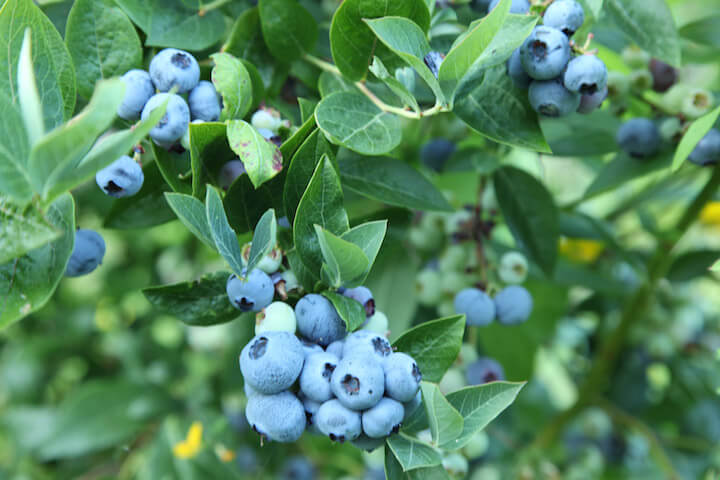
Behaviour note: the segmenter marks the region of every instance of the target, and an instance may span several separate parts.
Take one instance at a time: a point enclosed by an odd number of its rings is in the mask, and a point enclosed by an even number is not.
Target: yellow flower
[[[226,463],[234,460],[236,456],[234,452],[230,450],[223,445],[219,444],[215,446],[215,452],[218,457],[221,461]]]
[[[560,241],[560,252],[566,257],[574,261],[585,263],[590,263],[597,259],[603,250],[604,246],[602,243],[594,240],[584,239],[573,239],[562,237]]]
[[[200,451],[202,444],[202,436],[203,428],[202,423],[197,421],[192,423],[184,440],[174,445],[173,450],[175,457],[182,459],[186,459],[194,457]]]
[[[716,202],[711,202],[705,205],[700,214],[700,221],[705,224],[711,225],[720,226],[720,201],[714,201]]]

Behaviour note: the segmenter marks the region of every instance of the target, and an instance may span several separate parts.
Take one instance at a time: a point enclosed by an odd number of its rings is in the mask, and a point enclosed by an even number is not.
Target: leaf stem
[[[216,9],[221,7],[226,4],[232,0],[214,0],[202,6],[198,11],[198,15],[202,17],[209,12]]]

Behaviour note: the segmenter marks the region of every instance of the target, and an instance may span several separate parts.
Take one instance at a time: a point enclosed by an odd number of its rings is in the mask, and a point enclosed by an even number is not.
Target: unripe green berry
[[[624,49],[621,54],[624,62],[632,69],[647,69],[650,63],[651,58],[649,54],[637,46],[631,46]]]
[[[452,235],[461,232],[468,223],[472,221],[473,215],[470,211],[463,209],[455,212],[449,216],[447,218],[445,222],[445,233],[448,235]]]
[[[389,328],[389,322],[387,316],[382,312],[376,309],[374,315],[367,319],[366,323],[362,328],[362,330],[366,330],[383,335],[385,335]]]
[[[444,374],[438,386],[443,394],[447,394],[461,389],[465,387],[466,385],[465,377],[460,369],[456,368],[451,368]]]
[[[470,441],[466,444],[463,450],[467,458],[471,459],[475,459],[480,457],[487,453],[489,446],[489,438],[486,432],[480,431],[472,437]]]
[[[257,268],[269,274],[276,272],[279,268],[282,262],[282,251],[276,246],[260,260],[256,267]],[[249,260],[250,253],[252,242],[249,242],[242,246],[241,254],[243,265],[246,266]]]
[[[463,272],[470,262],[469,263],[470,257],[468,250],[462,244],[455,244],[447,247],[441,256],[440,256],[438,265],[441,272]]]
[[[440,276],[441,288],[443,292],[453,296],[458,292],[471,284],[471,280],[464,273],[453,271],[441,272]]]
[[[663,120],[660,124],[659,128],[661,136],[664,141],[673,141],[677,135],[682,132],[682,122],[676,117],[670,117]]]
[[[464,478],[468,475],[469,465],[467,459],[459,453],[453,452],[443,457],[442,464],[445,470],[454,478]]]
[[[695,119],[706,114],[712,107],[714,103],[712,93],[704,89],[697,88],[693,88],[683,100],[681,107],[681,113],[690,119]]]
[[[631,81],[629,75],[614,71],[610,71],[608,74],[608,97],[615,99],[620,98],[625,96],[629,93]]]
[[[518,252],[508,252],[501,257],[500,264],[498,270],[498,275],[502,281],[508,284],[518,284],[522,283],[526,280],[528,272],[528,263],[526,257],[522,254]]]
[[[264,309],[256,314],[255,334],[257,335],[266,331],[284,331],[295,334],[297,327],[296,317],[292,307],[284,302],[277,301],[270,304]]]
[[[424,306],[435,306],[440,302],[442,295],[440,279],[440,275],[438,271],[427,269],[418,272],[415,283],[415,290],[418,302]]]
[[[631,89],[640,92],[647,90],[652,88],[653,83],[653,79],[650,71],[645,69],[646,70],[634,70],[630,75],[630,81]]]
[[[448,317],[456,314],[453,299],[447,299],[449,300],[444,300],[438,305],[437,310],[439,317]]]

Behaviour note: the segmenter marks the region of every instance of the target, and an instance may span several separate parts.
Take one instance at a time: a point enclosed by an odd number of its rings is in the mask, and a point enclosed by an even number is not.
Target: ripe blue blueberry
[[[330,385],[330,381],[333,373],[339,362],[339,358],[331,353],[323,352],[319,352],[307,356],[300,378],[300,388],[305,397],[317,402],[324,402],[331,399],[333,395]]]
[[[342,358],[343,354],[344,346],[344,340],[338,340],[333,342],[326,347],[325,351],[334,355],[339,358]]]
[[[720,161],[720,130],[716,129],[711,129],[700,141],[688,157],[690,162],[703,166],[713,165]]]
[[[320,345],[313,343],[303,339],[301,339],[301,344],[302,344],[306,360],[309,355],[316,353],[324,353],[325,351]]]
[[[566,88],[572,92],[576,92],[582,94],[593,94],[604,89],[607,85],[608,73],[604,62],[594,55],[581,55],[572,59],[568,64],[563,77],[563,81]]]
[[[313,342],[326,346],[335,341],[341,339],[345,336],[346,332],[344,321],[340,318],[332,304],[323,296],[316,294],[308,294],[301,298],[295,306],[295,310],[298,327],[298,332],[304,337]]]
[[[347,336],[345,340],[343,351],[343,357],[356,354],[366,354],[372,356],[377,360],[382,362],[388,356],[392,353],[392,348],[386,338],[380,334],[365,330],[359,330]]]
[[[467,366],[466,377],[468,385],[481,385],[490,382],[504,380],[505,376],[502,366],[494,359],[487,357],[482,357]]]
[[[549,5],[544,14],[543,19],[543,24],[547,26],[555,28],[563,32],[569,37],[573,35],[582,25],[584,21],[584,11],[582,6],[574,0],[556,0]]]
[[[532,295],[523,287],[515,285],[511,285],[500,291],[494,298],[497,318],[500,323],[506,325],[511,325],[523,323],[528,319],[532,311],[533,305]]]
[[[423,163],[428,167],[438,172],[442,171],[443,168],[448,159],[453,155],[457,148],[455,143],[449,140],[442,138],[435,138],[424,144],[420,152],[420,156]]]
[[[316,402],[305,397],[304,397],[301,392],[299,397],[303,405],[305,411],[308,430],[312,433],[319,434],[323,433],[317,428],[316,421],[316,415],[319,409],[322,404],[320,402]]]
[[[105,243],[103,237],[98,233],[92,230],[80,229],[75,232],[75,241],[73,251],[66,267],[65,276],[70,277],[82,276],[90,273],[96,269],[102,262],[106,249]]]
[[[151,61],[149,69],[150,76],[156,88],[161,92],[167,92],[174,87],[178,88],[178,93],[185,93],[190,91],[198,84],[200,76],[200,68],[195,58],[189,53],[185,51],[172,48],[167,48],[157,53]]]
[[[401,402],[385,397],[380,400],[375,406],[363,412],[362,417],[362,425],[363,431],[369,438],[382,438],[398,432],[404,417],[404,408]]]
[[[580,94],[571,92],[566,89],[558,79],[543,81],[533,81],[530,86],[528,94],[529,101],[533,109],[540,114],[549,117],[559,117],[568,115],[577,111],[580,104]]]
[[[358,301],[364,308],[366,313],[366,317],[371,317],[375,312],[375,302],[371,291],[367,287],[359,286],[360,287],[351,288],[344,290],[343,294],[344,296]]]
[[[459,314],[466,314],[466,325],[475,326],[485,326],[491,324],[495,317],[495,306],[493,300],[482,290],[475,288],[467,288],[462,290],[455,296],[454,301],[455,312]]]
[[[214,86],[211,82],[203,80],[198,83],[190,92],[188,96],[188,103],[191,114],[192,120],[199,119],[208,122],[213,122],[218,120],[222,109],[221,104],[221,100]]]
[[[522,66],[529,76],[536,80],[550,80],[562,74],[570,59],[570,49],[568,39],[561,31],[551,27],[543,26],[537,26],[519,49]]]
[[[218,178],[218,184],[223,190],[227,191],[235,180],[242,175],[246,173],[246,170],[242,161],[240,160],[233,160],[224,164],[219,173]]]
[[[301,344],[297,337],[287,332],[268,331],[256,336],[242,349],[240,357],[240,366],[245,382],[256,391],[266,395],[280,392],[290,387],[300,375],[304,364],[304,352]]]
[[[364,410],[373,406],[383,397],[385,381],[384,372],[380,361],[369,355],[362,354],[346,356],[340,361],[331,376],[331,389],[337,398],[345,407],[355,410]]]
[[[190,121],[190,115],[188,105],[182,97],[174,94],[161,93],[155,95],[149,99],[144,108],[141,116],[143,121],[147,120],[154,109],[160,106],[167,100],[167,105],[165,113],[159,122],[150,132],[150,136],[159,146],[168,147],[183,137],[188,128]]]
[[[294,456],[289,459],[284,466],[281,478],[287,480],[315,480],[315,470],[312,463],[304,457],[300,456]]]
[[[528,0],[513,0],[510,9],[510,13],[517,14],[523,14],[527,13],[530,9],[530,4]],[[489,5],[488,11],[492,11],[498,4],[501,0],[492,0]]]
[[[359,437],[362,431],[361,420],[361,414],[345,407],[336,398],[323,403],[314,417],[315,423],[320,431],[334,441],[342,443],[347,440],[351,441]]]
[[[520,50],[518,47],[511,55],[507,62],[507,70],[508,74],[518,88],[522,88],[524,89],[528,88],[532,80],[525,70],[522,64]]]
[[[621,149],[629,155],[633,157],[640,158],[652,156],[659,150],[661,142],[661,137],[658,127],[650,119],[644,118],[634,118],[625,122],[618,131],[616,137],[617,142]]]
[[[226,290],[229,298],[234,307],[244,312],[251,311],[259,311],[268,306],[272,301],[275,290],[273,282],[267,274],[261,270],[256,268],[251,271],[249,275],[244,279],[238,278],[235,274],[231,274],[227,281]]]
[[[134,69],[125,73],[121,78],[125,85],[125,93],[122,102],[117,111],[118,116],[126,120],[136,120],[140,118],[140,115],[146,103],[155,93],[155,88],[149,74],[145,70]]]
[[[119,198],[131,196],[137,193],[143,185],[144,179],[142,168],[139,163],[135,161],[129,156],[123,156],[118,159],[108,166],[97,172],[96,177],[96,183],[105,193],[113,197]]]
[[[384,362],[385,380],[385,391],[386,395],[400,402],[409,402],[413,400],[418,392],[422,375],[418,366],[414,359],[407,354],[396,352],[387,357]]]
[[[440,67],[446,56],[440,52],[432,51],[424,56],[424,62],[430,70],[433,75],[438,79],[439,71]]]
[[[581,114],[587,114],[592,112],[601,106],[604,101],[608,95],[608,87],[606,86],[605,88],[596,92],[592,94],[585,94],[581,96],[580,103],[577,112]]]
[[[295,395],[287,391],[283,391],[272,395],[254,395],[248,398],[246,409],[246,417],[248,422],[257,433],[269,440],[284,443],[294,442],[299,439],[305,429],[307,421],[303,405]]]
[[[352,441],[352,444],[356,447],[367,452],[371,452],[378,448],[384,444],[384,438],[372,438],[362,433],[358,438]],[[380,471],[377,476],[373,476],[367,473],[363,480],[367,480],[380,479],[384,480],[386,479],[384,471],[381,467]]]

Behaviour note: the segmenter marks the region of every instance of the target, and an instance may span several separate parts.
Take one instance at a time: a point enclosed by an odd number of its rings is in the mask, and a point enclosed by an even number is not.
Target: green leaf
[[[295,217],[295,212],[299,203],[316,168],[323,156],[327,155],[329,159],[334,159],[334,155],[331,147],[323,134],[316,128],[307,138],[297,150],[291,159],[290,164],[287,170],[287,178],[284,186],[283,197],[286,213],[291,222]]]
[[[342,286],[353,287],[360,285],[357,281],[369,269],[369,260],[361,248],[348,241],[342,239],[325,230],[320,225],[315,225],[315,230],[324,262],[321,271],[323,280],[330,286],[337,289]]]
[[[31,0],[6,0],[0,10],[0,92],[10,97],[11,103],[15,103],[19,95],[16,72],[25,29],[30,28],[32,32],[32,60],[45,122],[45,130],[49,131],[69,119],[74,109],[76,98],[75,73],[70,55],[61,37],[51,22]]]
[[[720,251],[716,250],[697,250],[682,254],[675,258],[668,272],[667,277],[671,282],[687,282],[706,275],[711,271],[710,267],[720,255]]]
[[[228,298],[226,291],[226,285],[230,272],[216,272],[202,276],[199,280],[168,285],[150,287],[143,289],[144,295],[154,307],[176,317],[184,323],[193,326],[208,326],[231,322],[243,314],[234,308]],[[192,197],[186,197],[196,201]]]
[[[420,468],[404,472],[401,465],[390,448],[385,448],[385,472],[386,478],[396,480],[450,480],[451,478],[446,470],[440,465],[430,467]]]
[[[391,51],[397,55],[408,65],[413,68],[431,89],[440,103],[445,103],[445,97],[438,81],[424,61],[424,57],[430,52],[431,48],[422,29],[414,22],[406,18],[397,16],[385,16],[385,17],[373,20],[364,20],[380,41]]]
[[[517,89],[507,74],[504,66],[496,66],[486,71],[483,77],[469,94],[455,102],[454,111],[464,122],[479,133],[497,142],[547,153],[551,153],[540,128],[537,114],[530,105],[527,98],[527,90]]]
[[[717,108],[696,120],[691,124],[682,138],[675,152],[672,164],[672,170],[675,171],[679,169],[695,148],[700,141],[712,128],[720,115],[720,107]]]
[[[298,98],[298,103],[301,115],[301,121],[304,123],[312,118],[314,123],[314,112],[317,105],[317,102],[313,100],[302,98]]]
[[[420,108],[415,98],[406,86],[389,73],[387,69],[378,57],[374,57],[369,70],[392,91],[404,105],[410,107],[416,112],[420,112]]]
[[[367,319],[364,307],[357,301],[339,294],[334,291],[325,291],[320,293],[331,302],[339,315],[345,323],[346,329],[349,332],[353,332],[362,326]]]
[[[392,452],[402,467],[403,471],[408,471],[425,467],[432,467],[441,464],[442,459],[439,453],[432,447],[416,439],[400,434],[390,436],[386,440],[386,445]]]
[[[717,27],[720,21],[720,14],[713,15],[709,13],[704,15],[699,19],[684,25],[680,28],[679,33],[682,37],[698,44],[720,48],[720,32]]]
[[[315,225],[319,225],[335,235],[340,235],[349,229],[347,214],[343,207],[343,195],[338,176],[328,156],[324,155],[318,164],[304,193],[298,205],[293,228],[293,236],[295,246],[302,262],[313,275],[319,275],[323,260],[322,255],[315,231]]]
[[[342,77],[326,71],[323,71],[320,75],[318,82],[318,88],[321,98],[326,97],[336,92],[353,92],[358,93],[359,91],[355,85]]]
[[[277,175],[283,168],[283,157],[277,146],[263,137],[256,129],[246,122],[241,120],[232,120],[227,125],[227,136],[231,149],[237,154],[244,165],[250,179],[256,188]]]
[[[392,67],[386,60],[390,58],[390,53],[384,45],[376,44],[375,36],[363,20],[390,16],[405,17],[415,22],[424,33],[428,30],[430,23],[430,15],[426,4],[421,0],[344,0],[334,14],[330,30],[330,45],[333,59],[335,64],[345,76],[354,81],[361,80],[365,76],[369,64],[373,56],[379,56],[387,66]]]
[[[259,220],[255,229],[251,247],[247,264],[247,272],[252,271],[262,258],[269,253],[274,248],[277,243],[277,223],[274,209],[269,209]]]
[[[716,272],[720,271],[720,259],[718,260],[716,260],[709,269],[710,271],[715,272]]]
[[[297,60],[304,54],[312,51],[317,41],[318,35],[318,26],[312,15],[296,0],[261,0],[258,5],[261,26],[266,45],[274,57],[283,62],[291,62]]]
[[[62,232],[53,226],[37,208],[33,206],[24,211],[7,202],[4,198],[0,195],[0,265],[4,264],[56,239],[61,236]]]
[[[18,85],[22,88],[19,88],[18,95],[20,109],[27,134],[30,144],[34,145],[41,139],[45,132],[44,127],[42,104],[37,87],[36,79],[34,69],[32,62],[31,41],[31,31],[28,27],[24,33],[23,43],[21,49],[18,68]]]
[[[238,233],[243,233],[251,231],[268,208],[272,208],[274,194],[266,184],[261,186],[256,190],[247,175],[241,175],[231,186],[224,198],[224,203],[230,225]]]
[[[250,75],[243,62],[228,53],[217,53],[210,56],[215,64],[211,74],[212,82],[222,98],[223,109],[221,113],[221,120],[242,119],[248,112],[253,103],[253,84]]]
[[[173,191],[186,194],[192,193],[192,188],[190,175],[186,174],[191,170],[191,160],[189,151],[177,152],[172,152],[151,142],[151,149],[157,166],[167,184]]]
[[[626,35],[652,56],[677,67],[681,66],[681,51],[679,38],[671,11],[664,0],[606,0],[604,11]]]
[[[399,145],[402,138],[401,123],[400,119],[391,113],[383,112],[364,95],[350,92],[336,92],[322,99],[315,111],[315,116],[318,126],[333,143],[346,147],[352,150],[365,155],[381,155],[389,152]]]
[[[65,41],[73,61],[77,78],[77,86],[78,94],[86,99],[90,97],[98,80],[121,75],[134,68],[138,68],[142,63],[142,47],[135,28],[126,14],[110,0],[77,0],[73,5],[67,19]]]
[[[242,256],[236,233],[232,229],[229,224],[227,218],[220,195],[216,189],[212,187],[208,187],[206,193],[206,214],[211,234],[218,251],[225,260],[236,275],[242,277],[243,267]]]
[[[589,185],[584,194],[584,198],[595,196],[625,184],[633,180],[670,166],[671,160],[669,152],[664,152],[652,158],[646,159],[639,159],[631,157],[626,154],[621,152],[602,167],[591,184]]]
[[[287,158],[293,159],[292,158],[299,148],[316,129],[316,124],[314,116],[310,118],[306,119],[298,129],[296,129],[294,133],[281,144],[280,149],[284,159]]]
[[[192,184],[193,196],[199,199],[204,198],[206,183],[217,183],[220,170],[226,162],[236,159],[234,152],[230,148],[226,135],[227,129],[225,123],[215,122],[204,122],[197,124],[190,123],[189,127],[191,167],[192,171]]]
[[[360,248],[368,260],[368,266],[361,276],[355,280],[359,285],[363,284],[373,265],[383,242],[387,229],[387,220],[383,220],[364,223],[356,226],[341,235],[341,239],[352,243]]]
[[[66,194],[50,205],[47,211],[47,217],[53,227],[62,231],[62,236],[53,242],[33,250],[16,260],[0,266],[0,331],[8,326],[42,307],[49,299],[63,276],[74,245],[75,219],[75,210],[72,196]]]
[[[217,43],[225,33],[225,24],[223,16],[219,10],[210,10],[199,16],[197,9],[192,9],[177,0],[114,0],[121,7],[138,27],[147,35],[144,45],[155,47],[171,47],[193,51],[199,51],[207,49]]]
[[[57,415],[48,438],[39,449],[38,454],[44,461],[79,457],[120,444],[131,439],[144,428],[151,419],[159,417],[172,407],[171,400],[163,389],[151,385],[131,383],[125,380],[96,380],[82,385],[72,391],[62,402],[58,408]]]
[[[448,203],[445,197],[433,184],[414,168],[402,161],[389,158],[370,158],[357,155],[347,155],[339,160],[340,175],[344,186],[362,195],[388,204],[418,210],[453,211],[453,207]]]
[[[30,202],[33,193],[27,169],[27,162],[29,155],[29,140],[23,125],[23,118],[18,110],[7,97],[0,95],[0,131],[4,133],[4,138],[0,145],[0,193],[8,196],[10,200],[19,205],[25,205]]]
[[[177,193],[167,192],[164,195],[167,202],[178,218],[194,235],[211,248],[215,249],[215,244],[211,233],[207,218],[205,207],[201,201],[194,197],[187,195]]]
[[[407,331],[392,344],[397,350],[406,353],[414,358],[420,369],[424,380],[432,382],[439,382],[446,371],[455,361],[459,353],[464,332],[465,322],[464,315],[457,315],[421,324]]]
[[[557,259],[557,247],[559,239],[559,225],[558,214],[552,196],[543,185],[534,177],[525,171],[512,167],[502,167],[493,173],[493,182],[495,191],[502,214],[517,243],[535,263],[539,265],[546,274],[551,275]]]
[[[442,448],[453,448],[456,440],[463,431],[464,422],[463,417],[448,401],[443,395],[436,384],[423,381],[421,385],[422,394],[429,424],[432,433],[433,443]]]
[[[143,169],[144,177],[143,185],[139,192],[132,196],[118,199],[114,201],[112,207],[106,216],[103,223],[103,227],[122,230],[146,228],[165,223],[174,219],[175,215],[165,200],[165,195],[170,188],[165,181],[156,162],[147,164]]]
[[[315,286],[319,279],[319,274],[310,271],[302,262],[296,249],[294,248],[286,252],[286,255],[290,268],[296,276],[300,284],[307,291],[311,291],[315,290]]]
[[[501,382],[492,382],[484,385],[467,387],[447,395],[447,401],[457,409],[464,419],[462,433],[454,443],[454,449],[460,449],[471,440],[473,436],[483,429],[504,410],[514,402],[518,394],[525,384],[524,382],[519,383]]]
[[[615,139],[616,133],[622,122],[616,116],[605,110],[598,110],[588,115],[573,115],[559,119],[544,118],[541,122],[542,129],[554,155],[561,156],[573,156],[582,157],[607,154],[619,150]]]

